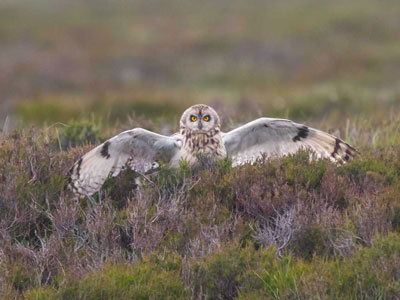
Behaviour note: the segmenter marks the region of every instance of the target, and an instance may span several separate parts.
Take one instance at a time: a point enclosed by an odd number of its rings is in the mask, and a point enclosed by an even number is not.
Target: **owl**
[[[208,105],[199,104],[189,107],[182,115],[180,121],[180,131],[170,136],[161,135],[141,128],[136,128],[125,131],[111,138],[82,156],[74,165],[69,173],[68,184],[76,195],[91,195],[98,191],[109,175],[117,176],[124,168],[128,167],[140,173],[149,171],[160,163],[176,168],[182,160],[193,166],[198,163],[199,155],[203,154],[218,160],[230,158],[234,167],[235,166],[254,161],[263,156],[268,157],[279,157],[294,153],[301,149],[311,149],[318,158],[328,158],[340,162],[346,162],[358,152],[351,146],[335,136],[289,120],[272,118],[260,118],[243,125],[231,131],[225,133],[221,131],[221,121],[216,111]]]

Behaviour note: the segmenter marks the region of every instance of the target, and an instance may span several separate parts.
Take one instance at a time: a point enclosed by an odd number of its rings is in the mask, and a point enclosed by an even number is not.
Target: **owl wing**
[[[330,158],[336,161],[346,161],[357,153],[355,149],[340,139],[334,136],[316,129],[284,119],[264,118],[260,118],[231,131],[223,134],[223,140],[227,151],[227,155],[233,160],[233,165],[238,165],[247,162],[252,162],[263,155],[268,157],[277,156],[282,156],[295,153],[300,149],[311,149],[316,153],[317,157],[326,158]]]
[[[180,136],[176,135],[170,137],[157,134],[141,128],[137,128],[120,133],[102,144],[96,147],[81,157],[74,165],[69,173],[68,184],[75,194],[86,195],[91,195],[98,191],[110,173],[114,176],[118,175],[123,168],[127,165],[138,172],[143,172],[152,168],[152,165],[158,161],[169,163],[173,157],[177,154],[181,146],[181,141]]]

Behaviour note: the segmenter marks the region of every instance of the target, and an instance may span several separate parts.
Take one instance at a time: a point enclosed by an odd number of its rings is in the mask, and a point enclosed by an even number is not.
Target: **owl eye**
[[[197,121],[197,117],[193,115],[191,115],[190,119],[192,122],[196,122]]]
[[[207,122],[210,121],[210,117],[211,116],[207,115],[203,117],[203,120]]]

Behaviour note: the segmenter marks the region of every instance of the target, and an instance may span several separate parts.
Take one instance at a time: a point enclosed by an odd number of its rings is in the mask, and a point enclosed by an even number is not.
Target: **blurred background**
[[[207,103],[213,105],[227,121],[223,124],[225,131],[233,126],[233,122],[242,122],[261,115],[272,117],[284,117],[317,125],[326,130],[340,129],[342,136],[352,123],[364,119],[378,120],[394,118],[398,114],[400,105],[400,0],[337,0],[333,1],[313,0],[246,0],[215,0],[211,1],[165,0],[114,1],[108,0],[67,1],[61,0],[1,0],[0,5],[0,126],[6,133],[19,126],[63,126],[77,120],[94,120],[103,126],[119,129],[139,124],[152,129],[158,124],[168,124],[160,129],[166,134],[176,130],[181,112],[192,103]]]

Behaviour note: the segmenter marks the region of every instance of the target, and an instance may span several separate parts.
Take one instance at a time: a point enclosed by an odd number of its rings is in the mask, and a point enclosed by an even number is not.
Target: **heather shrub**
[[[392,229],[398,232],[400,231],[400,199],[398,196],[399,192],[400,194],[400,189],[399,187],[394,190],[388,191],[386,195],[382,196],[387,199],[388,204],[387,208],[389,217],[391,222],[391,225]]]
[[[366,153],[357,159],[350,161],[339,170],[340,173],[346,173],[351,179],[359,184],[361,184],[366,181],[371,183],[384,182],[395,185],[399,182],[400,176],[400,170],[399,151],[393,149],[384,153],[383,151],[379,151],[373,155]]]
[[[295,197],[294,198],[295,191],[291,188],[281,172],[279,162],[275,161],[267,162],[260,162],[254,165],[247,164],[232,170],[232,171],[223,177],[221,182],[224,187],[222,196],[226,199],[223,200],[233,209],[238,210],[245,214],[249,218],[259,218],[263,220],[275,215],[277,211],[281,210],[287,206],[294,203]]]
[[[154,254],[153,258],[146,258],[141,262],[131,266],[123,265],[105,265],[100,269],[94,271],[80,279],[72,277],[68,278],[66,285],[58,289],[46,288],[36,288],[28,290],[24,295],[25,299],[45,300],[50,299],[186,299],[187,293],[179,277],[180,263],[179,258],[172,256],[168,257],[164,255]]]
[[[327,170],[328,160],[316,159],[315,160],[313,152],[301,150],[294,155],[289,155],[283,158],[282,162],[284,169],[285,178],[289,185],[299,184],[307,189],[315,189],[319,187],[322,179],[324,175]]]
[[[328,255],[332,255],[332,248],[328,246],[330,233],[329,229],[325,229],[317,225],[318,226],[311,226],[307,228],[304,228],[298,232],[296,234],[292,242],[291,249],[295,255],[302,257],[306,259],[311,260],[314,255],[320,255],[324,256]]]
[[[261,259],[253,270],[249,269],[242,281],[238,299],[363,299],[395,299],[400,296],[399,273],[400,252],[399,235],[391,234],[386,237],[376,240],[371,248],[366,248],[356,251],[353,256],[343,259],[336,258],[329,260],[316,256],[308,262],[288,256],[278,259],[271,250],[262,250],[260,254]]]
[[[308,272],[304,273],[302,280],[303,288],[302,294],[304,298],[327,299],[353,299],[357,298],[362,299],[394,299],[398,298],[400,294],[399,275],[399,269],[400,247],[398,234],[389,234],[388,236],[379,239],[375,241],[371,248],[365,248],[359,251],[355,252],[354,256],[346,258],[342,261],[329,261],[319,258],[315,258]]]
[[[179,277],[179,262],[177,267],[175,262],[167,261],[164,266],[156,261],[146,260],[132,266],[116,265],[105,266],[101,269],[93,272],[87,276],[80,280],[73,280],[66,288],[62,289],[58,292],[57,298],[64,299],[186,299],[187,294],[184,287]]]
[[[43,300],[56,299],[56,293],[55,289],[47,287],[38,287],[40,288],[31,289],[24,293],[24,299],[31,300]]]
[[[137,181],[142,179],[137,173],[129,169],[127,169],[120,174],[120,176],[114,177],[110,177],[105,181],[101,192],[94,195],[94,199],[98,200],[102,198],[110,197],[113,201],[112,200],[112,205],[117,208],[122,209],[127,205],[127,201],[133,197],[134,190],[137,188]]]
[[[234,299],[238,292],[242,278],[248,268],[252,268],[256,262],[254,255],[254,250],[250,249],[252,247],[242,248],[235,244],[223,247],[213,254],[208,256],[201,260],[193,263],[191,266],[190,275],[190,281],[193,282],[192,293],[196,299]]]
[[[384,238],[377,239],[370,248],[364,248],[355,252],[353,256],[342,259],[337,257],[329,260],[316,255],[312,259],[307,261],[288,255],[281,258],[278,256],[275,248],[260,248],[248,247],[242,248],[235,246],[223,247],[218,252],[190,265],[193,284],[192,291],[196,298],[219,299],[261,299],[353,299],[357,298],[366,299],[395,299],[400,295],[399,274],[400,252],[399,235],[391,234]]]
[[[32,270],[28,270],[24,268],[23,264],[16,264],[18,265],[9,266],[10,268],[10,272],[9,276],[13,286],[18,292],[22,292],[34,284],[33,282],[34,280]]]
[[[19,130],[9,137],[1,136],[0,159],[0,295],[6,299],[132,299],[178,298],[211,299],[291,299],[368,298],[370,294],[383,299],[393,299],[398,295],[397,252],[396,243],[400,220],[397,151],[371,152],[339,167],[328,161],[309,160],[310,152],[303,152],[280,159],[261,159],[254,163],[232,168],[229,159],[214,163],[205,157],[200,168],[192,169],[183,163],[177,170],[163,165],[153,173],[143,176],[131,170],[124,171],[117,177],[107,179],[101,191],[92,197],[76,199],[64,187],[66,174],[74,162],[92,146],[78,146],[67,153],[59,147],[60,136],[56,129],[41,130]],[[376,276],[369,271],[380,268]]]
[[[256,267],[252,269],[248,269],[243,278],[238,299],[294,299],[299,298],[299,280],[304,273],[307,267],[303,262],[294,260],[291,256],[284,257],[284,258],[280,260],[273,248],[269,249],[262,249],[258,255],[259,259],[257,262]]]

